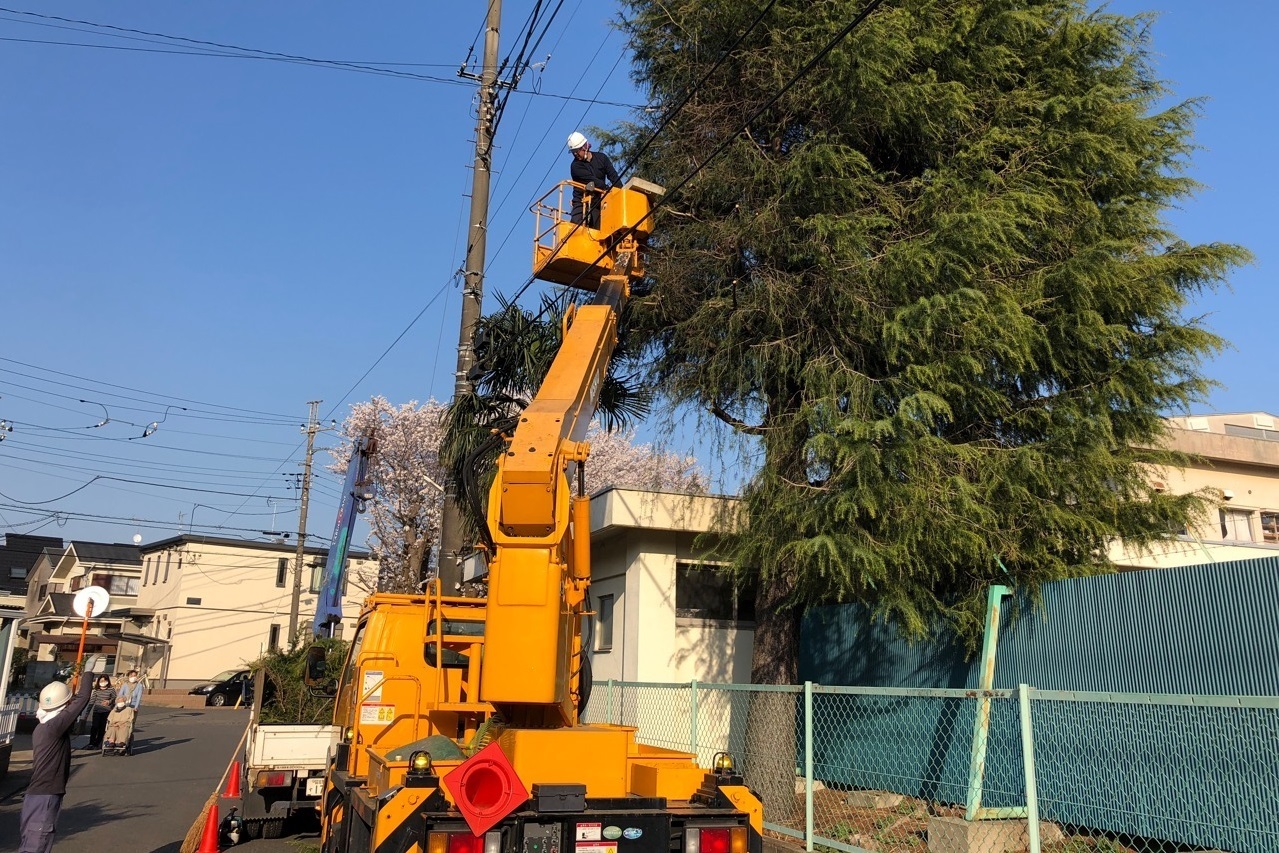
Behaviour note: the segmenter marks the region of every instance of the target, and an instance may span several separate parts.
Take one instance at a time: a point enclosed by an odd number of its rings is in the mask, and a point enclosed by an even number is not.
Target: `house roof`
[[[71,541],[68,551],[74,550],[75,555],[80,561],[100,563],[121,563],[141,566],[141,554],[138,546],[129,544],[113,544],[77,541]]]
[[[258,541],[186,534],[176,536],[143,545],[139,549],[141,553],[148,554],[183,545],[216,545],[290,554],[296,554],[296,544]],[[353,549],[348,550],[348,559],[369,560],[375,559],[370,552]],[[314,555],[327,555],[328,547],[306,546],[304,553]]]
[[[63,543],[60,538],[11,533],[4,534],[5,544],[0,546],[0,592],[8,592],[15,595],[25,596],[28,582],[26,577],[11,577],[12,569],[25,569],[29,573],[44,550],[55,546],[60,551]]]
[[[74,593],[58,593],[56,592],[47,594],[47,598],[50,608],[42,608],[41,615],[50,615],[62,617],[70,617],[76,615],[73,608]]]

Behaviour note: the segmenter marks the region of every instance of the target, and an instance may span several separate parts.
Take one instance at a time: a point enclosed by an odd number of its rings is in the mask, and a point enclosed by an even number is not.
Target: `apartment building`
[[[1198,460],[1182,468],[1150,471],[1155,487],[1177,495],[1198,492],[1207,496],[1212,504],[1204,514],[1173,540],[1144,553],[1117,543],[1109,555],[1119,565],[1131,568],[1156,568],[1275,556],[1279,554],[1279,431],[1276,416],[1261,411],[1170,418],[1169,447],[1194,456]]]

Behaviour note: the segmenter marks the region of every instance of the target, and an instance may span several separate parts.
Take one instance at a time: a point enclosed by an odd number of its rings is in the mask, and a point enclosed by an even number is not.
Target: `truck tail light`
[[[693,827],[686,830],[685,836],[684,853],[747,853],[747,832],[745,826],[733,826],[731,827],[699,828]]]
[[[292,785],[294,777],[294,771],[278,771],[264,770],[258,772],[255,778],[255,788],[274,787],[286,787]]]
[[[448,832],[444,831],[433,831],[428,834],[427,853],[497,853],[500,849],[500,832],[489,832],[482,836],[477,836],[467,831]]]

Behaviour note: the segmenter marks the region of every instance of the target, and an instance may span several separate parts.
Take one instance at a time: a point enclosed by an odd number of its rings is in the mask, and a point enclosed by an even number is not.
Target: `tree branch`
[[[760,425],[754,425],[748,424],[734,417],[728,413],[718,405],[712,405],[709,410],[712,415],[739,431],[751,435],[763,435],[767,432],[766,428]]]

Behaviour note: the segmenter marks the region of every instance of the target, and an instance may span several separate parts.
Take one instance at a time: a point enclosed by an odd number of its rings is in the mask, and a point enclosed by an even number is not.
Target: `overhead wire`
[[[145,395],[179,403],[189,404],[188,411],[196,412],[207,411],[195,407],[209,407],[209,409],[223,409],[229,412],[239,412],[258,415],[277,420],[282,420],[292,424],[297,418],[287,415],[240,407],[224,405],[171,395],[166,395],[90,378],[36,365],[8,357],[0,356],[0,361],[89,383]],[[209,412],[213,414],[225,414],[228,412]]]
[[[69,21],[97,28],[150,35],[174,41],[221,48],[223,52],[201,49],[151,48],[81,42],[11,37],[0,37],[3,42],[88,48],[94,49],[169,55],[183,55],[279,62],[293,64],[454,86],[468,86],[467,81],[382,67],[393,63],[370,64],[341,60],[332,60],[231,45],[179,36],[173,36],[94,22],[81,21],[19,10],[0,8],[0,12]],[[573,97],[540,91],[532,94],[555,99],[581,100]],[[636,105],[617,103],[616,106],[631,107]],[[407,67],[412,63],[394,63]]]

